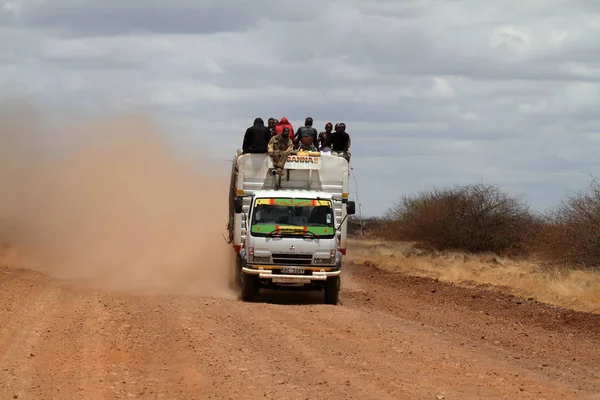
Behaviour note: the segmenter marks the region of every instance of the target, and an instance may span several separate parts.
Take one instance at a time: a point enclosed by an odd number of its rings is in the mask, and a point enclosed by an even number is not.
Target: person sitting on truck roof
[[[276,134],[275,131],[275,126],[277,122],[278,121],[274,118],[272,117],[268,119],[268,128],[271,134],[271,136],[274,136]]]
[[[276,136],[282,133],[284,128],[287,128],[289,133],[288,134],[293,141],[295,139],[293,126],[292,125],[286,117],[284,117],[276,124],[275,129]]]
[[[287,158],[294,150],[292,137],[288,128],[284,127],[281,133],[276,135],[271,138],[268,144],[268,153],[272,159],[276,174],[281,175]]]
[[[331,135],[332,155],[336,156],[343,157],[349,162],[350,158],[349,148],[351,144],[349,135],[346,131],[345,123],[341,122],[342,123],[337,124],[337,130]]]
[[[306,136],[298,143],[300,143],[298,149],[298,153],[307,152],[318,152],[318,149],[312,143],[312,137],[310,136]]]
[[[296,142],[298,146],[302,137],[307,135],[311,135],[313,139],[312,140],[313,145],[316,145],[318,142],[318,133],[313,126],[313,120],[310,116],[305,119],[305,125],[299,128],[298,129],[296,135]]]
[[[256,118],[254,121],[253,126],[247,129],[244,137],[242,149],[244,154],[253,153],[267,153],[268,148],[268,144],[271,138],[271,134],[268,128],[264,124],[263,118]]]
[[[306,130],[302,131],[299,128],[298,141],[298,152],[317,152],[318,150],[314,144],[314,140],[315,136],[312,132]],[[313,129],[316,132],[317,131]]]
[[[319,149],[323,154],[330,155],[331,153],[331,138],[333,125],[330,121],[325,124],[325,131],[319,133],[318,138],[318,145]]]

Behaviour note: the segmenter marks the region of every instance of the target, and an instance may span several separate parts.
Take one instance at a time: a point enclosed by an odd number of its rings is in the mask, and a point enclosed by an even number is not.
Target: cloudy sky
[[[512,193],[521,194],[537,210],[556,204],[568,191],[586,188],[589,173],[600,175],[600,0],[340,0],[221,0],[0,0],[0,94],[26,96],[42,108],[72,112],[118,112],[141,108],[151,113],[174,141],[188,148],[209,148],[217,158],[228,160],[240,145],[244,131],[255,117],[287,117],[297,126],[310,114],[320,129],[328,121],[345,122],[352,137],[353,194],[356,198],[355,181],[364,215],[378,215],[401,196],[434,186],[482,181],[499,184]]]

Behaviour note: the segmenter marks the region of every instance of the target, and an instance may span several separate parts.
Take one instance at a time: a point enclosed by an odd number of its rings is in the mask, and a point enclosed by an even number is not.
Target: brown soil
[[[321,305],[319,295],[279,292],[262,294],[255,304],[226,299],[189,296],[132,294],[97,290],[71,281],[56,280],[28,270],[0,268],[0,399],[101,399],[124,398],[165,399],[565,399],[600,399],[600,315],[583,314],[484,290],[461,288],[433,280],[389,273],[373,267],[347,264],[340,306]]]

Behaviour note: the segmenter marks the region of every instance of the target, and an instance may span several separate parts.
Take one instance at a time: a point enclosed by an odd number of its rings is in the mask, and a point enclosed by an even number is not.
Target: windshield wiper
[[[276,229],[270,232],[265,236],[267,237],[276,236],[278,232],[279,233],[296,233],[303,236],[308,236],[310,234],[311,238],[315,238],[319,237],[318,235],[313,232],[300,230],[300,229],[285,228],[283,229]]]
[[[315,233],[310,231],[307,231],[302,233],[305,234],[302,236],[306,236],[311,235],[311,238],[317,238],[320,236],[316,234]]]
[[[276,233],[287,233],[296,232],[299,230],[289,228],[285,228],[283,229],[276,229],[266,234],[266,237],[274,236],[278,234]]]

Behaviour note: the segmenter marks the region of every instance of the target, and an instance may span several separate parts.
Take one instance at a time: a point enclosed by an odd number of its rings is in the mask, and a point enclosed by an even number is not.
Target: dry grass
[[[533,298],[539,301],[583,312],[600,313],[600,274],[592,271],[542,268],[540,263],[530,260],[518,260],[483,254],[473,255],[458,252],[420,253],[409,242],[389,242],[377,240],[369,240],[349,239],[349,260],[359,263],[370,262],[385,270],[410,275],[434,278],[466,287],[472,287],[476,285],[491,285],[499,290],[508,292],[521,297]]]

